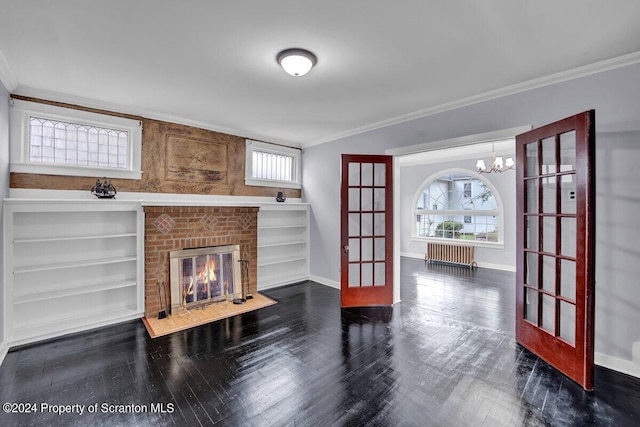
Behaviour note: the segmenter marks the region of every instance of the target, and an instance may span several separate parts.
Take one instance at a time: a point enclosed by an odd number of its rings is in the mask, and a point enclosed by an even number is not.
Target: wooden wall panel
[[[111,179],[118,191],[135,192],[217,195],[258,196],[274,197],[278,191],[283,191],[287,197],[297,198],[301,197],[301,191],[276,187],[257,187],[244,185],[245,163],[245,138],[189,126],[61,103],[13,95],[13,98],[129,118],[142,121],[142,166],[143,174],[141,180]],[[10,175],[10,188],[70,190],[90,190],[97,178],[14,173]]]

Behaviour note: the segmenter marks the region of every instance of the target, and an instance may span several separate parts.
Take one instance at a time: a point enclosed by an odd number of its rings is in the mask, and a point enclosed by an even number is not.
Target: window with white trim
[[[140,121],[79,110],[21,100],[12,100],[10,113],[11,119],[11,171],[27,173],[137,179],[141,178],[141,151],[142,127]]]
[[[264,186],[301,189],[300,176],[300,149],[255,141],[250,140],[246,140],[245,184],[255,186]]]
[[[415,210],[415,237],[421,237],[448,240],[454,240],[477,241],[499,243],[501,239],[500,226],[501,215],[498,203],[488,182],[483,177],[459,172],[441,173],[430,180],[419,190]]]

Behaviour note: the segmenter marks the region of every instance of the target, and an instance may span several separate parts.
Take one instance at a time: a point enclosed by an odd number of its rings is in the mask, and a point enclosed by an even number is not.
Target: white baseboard
[[[515,272],[516,268],[515,266],[500,264],[488,263],[482,262],[478,262],[477,264],[479,268],[483,268],[499,270],[506,271]],[[406,257],[424,260],[425,256],[424,254],[420,254],[404,252],[401,252],[401,257]]]
[[[329,287],[337,289],[341,289],[340,283],[335,281],[324,278],[319,276],[311,275],[310,280]]]
[[[298,278],[297,278],[281,282],[274,283],[268,284],[262,284],[258,283],[257,290],[259,292],[266,290],[272,289],[288,285],[305,281],[311,279],[308,277],[300,277]]]
[[[401,252],[400,255],[401,257],[405,257],[419,259],[424,260],[425,256],[424,254],[420,254],[404,252]]]
[[[640,379],[640,364],[633,361],[622,359],[596,352],[594,356],[594,363],[597,365],[635,377]]]
[[[9,348],[8,344],[4,341],[0,343],[0,366],[1,366],[8,352]]]

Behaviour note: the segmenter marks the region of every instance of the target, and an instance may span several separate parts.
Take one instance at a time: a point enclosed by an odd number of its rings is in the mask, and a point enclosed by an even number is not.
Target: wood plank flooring
[[[402,302],[390,308],[340,310],[339,291],[310,281],[263,292],[279,304],[151,340],[140,320],[11,350],[0,369],[0,401],[36,404],[37,413],[0,414],[1,426],[143,425],[222,426],[570,426],[640,426],[640,380],[602,368],[596,370],[596,390],[589,394],[514,342],[514,274],[484,269],[474,271],[438,265],[426,266],[419,260],[402,258]],[[77,405],[73,410],[84,408],[84,414],[54,414],[55,405]]]

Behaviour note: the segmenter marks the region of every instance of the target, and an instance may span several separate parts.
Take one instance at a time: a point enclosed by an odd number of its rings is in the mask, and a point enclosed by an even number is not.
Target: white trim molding
[[[12,99],[10,111],[10,172],[62,175],[117,178],[128,179],[140,179],[142,175],[141,165],[142,125],[141,121],[119,117],[18,99]],[[29,158],[30,130],[30,117],[35,117],[78,124],[121,130],[127,133],[127,154],[126,169],[58,163],[32,162]]]
[[[493,263],[477,262],[477,268],[483,268],[503,271],[514,272],[516,271],[516,267],[511,265],[497,264]],[[402,257],[405,257],[417,259],[424,260],[425,256],[424,254],[411,253],[407,252],[403,252],[399,255]]]
[[[301,181],[301,149],[257,141],[247,139],[245,142],[245,185],[250,186],[261,186],[300,189],[302,188]],[[254,164],[254,152],[263,153],[269,155],[282,156],[287,159],[290,159],[290,167],[291,181],[271,179],[257,178],[253,177]],[[282,162],[278,161],[279,166],[284,166]],[[270,158],[269,165],[274,165]],[[261,169],[258,165],[256,169]]]
[[[537,78],[531,80],[482,93],[420,110],[338,133],[303,144],[303,149],[329,142],[405,122],[452,110],[511,95],[591,75],[635,64],[640,62],[640,51],[560,72]]]
[[[340,290],[341,288],[340,283],[329,279],[314,275],[311,275],[309,279],[310,280],[317,283],[336,289]]]
[[[12,72],[6,59],[2,52],[0,50],[0,81],[9,92],[13,92],[18,86],[18,82],[16,77],[14,73]]]
[[[619,372],[638,378],[640,378],[640,357],[635,357],[637,352],[634,352],[634,357],[631,361],[611,356],[596,352],[594,356],[594,364]],[[640,349],[639,343],[635,343],[633,347]]]

